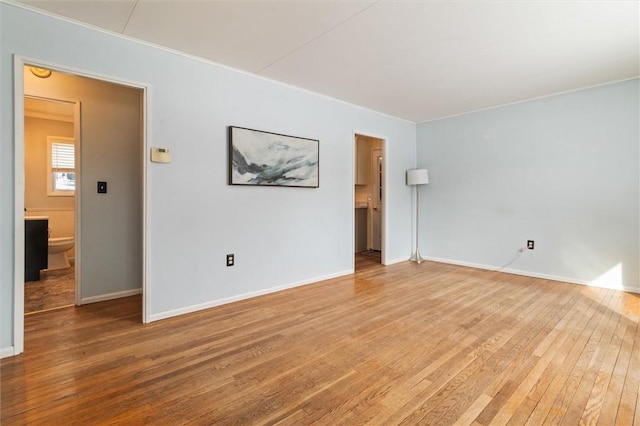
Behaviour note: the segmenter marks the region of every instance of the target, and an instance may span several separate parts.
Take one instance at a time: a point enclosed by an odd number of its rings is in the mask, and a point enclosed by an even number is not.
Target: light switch
[[[170,149],[153,147],[151,149],[151,161],[153,162],[166,163],[170,163],[172,159],[172,155]]]
[[[107,182],[103,181],[98,181],[97,184],[97,193],[102,194],[106,194],[107,192]]]

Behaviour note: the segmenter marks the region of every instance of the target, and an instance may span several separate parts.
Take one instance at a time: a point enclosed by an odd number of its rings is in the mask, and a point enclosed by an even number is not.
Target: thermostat
[[[172,159],[172,155],[170,150],[165,148],[151,148],[151,161],[153,162],[164,163],[170,163]]]

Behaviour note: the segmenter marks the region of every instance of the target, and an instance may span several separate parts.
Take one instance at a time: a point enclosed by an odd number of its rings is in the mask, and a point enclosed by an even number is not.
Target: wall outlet
[[[227,267],[234,266],[234,254],[227,254],[226,257],[226,263]]]
[[[534,240],[528,240],[527,243],[527,249],[532,250],[534,250]]]

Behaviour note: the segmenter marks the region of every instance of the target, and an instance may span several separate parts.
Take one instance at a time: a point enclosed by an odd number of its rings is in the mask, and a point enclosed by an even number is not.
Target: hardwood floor
[[[381,263],[381,251],[368,250],[361,252],[355,254],[355,271],[361,271],[373,267],[379,267]]]
[[[67,307],[75,304],[75,268],[73,264],[70,268],[41,272],[41,279],[38,281],[29,281],[25,282],[25,295],[24,304],[25,313],[30,314],[43,311]]]
[[[428,262],[418,265],[407,262],[389,266],[369,267],[347,276],[145,325],[140,323],[140,297],[135,297],[26,316],[25,354],[1,361],[1,424],[124,424],[128,425],[227,424],[333,425],[500,424],[522,425],[563,424],[640,425],[640,295]]]

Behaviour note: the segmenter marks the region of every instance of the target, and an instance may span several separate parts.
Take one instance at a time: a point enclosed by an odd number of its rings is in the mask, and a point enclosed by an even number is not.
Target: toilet
[[[70,266],[66,253],[67,251],[72,249],[74,245],[74,237],[57,237],[57,238],[48,238],[48,266],[47,270],[54,270],[58,269],[69,268]]]

